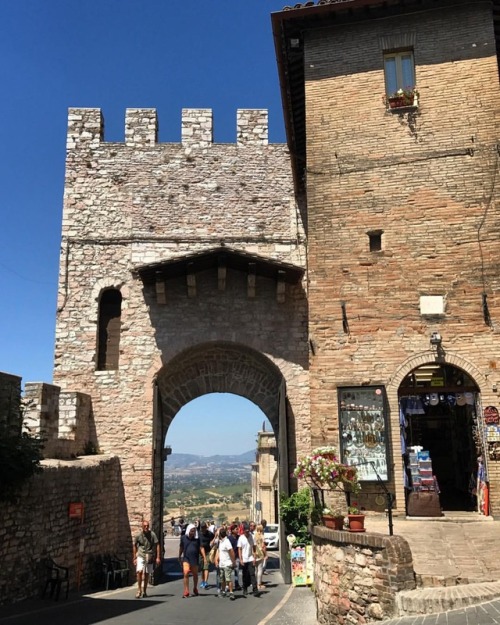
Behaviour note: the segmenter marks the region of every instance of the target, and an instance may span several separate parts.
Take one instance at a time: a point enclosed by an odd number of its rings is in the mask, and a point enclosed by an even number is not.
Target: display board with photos
[[[343,462],[357,467],[359,481],[367,481],[388,480],[386,411],[385,390],[383,386],[371,386],[369,387],[346,387],[338,389],[339,407],[340,445]]]

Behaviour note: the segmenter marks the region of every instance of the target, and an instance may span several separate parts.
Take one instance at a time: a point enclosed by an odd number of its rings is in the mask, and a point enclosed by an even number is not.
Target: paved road
[[[294,588],[283,584],[276,557],[271,563],[269,574],[265,576],[266,589],[258,599],[252,596],[243,597],[241,593],[236,593],[236,601],[217,598],[215,587],[200,592],[200,597],[182,598],[182,581],[178,565],[174,559],[165,560],[165,580],[149,589],[147,598],[135,599],[135,585],[125,588],[57,601],[46,599],[2,607],[0,613],[0,625],[198,625],[293,625],[316,625],[314,597],[309,588]],[[211,573],[211,582],[215,581],[215,574]]]

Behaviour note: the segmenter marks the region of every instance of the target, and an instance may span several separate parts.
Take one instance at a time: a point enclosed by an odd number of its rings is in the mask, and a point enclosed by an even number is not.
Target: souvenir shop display
[[[409,447],[409,464],[411,483],[411,489],[414,491],[434,491],[439,493],[439,490],[436,477],[433,474],[432,467],[432,463],[429,452],[417,446]]]
[[[339,416],[341,449],[343,462],[352,466],[357,466],[358,481],[388,480],[387,459],[387,438],[385,393],[383,387],[376,387],[352,387],[339,389]]]

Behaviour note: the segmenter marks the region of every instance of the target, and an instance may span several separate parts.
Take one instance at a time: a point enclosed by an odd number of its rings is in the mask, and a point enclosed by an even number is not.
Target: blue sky
[[[52,381],[52,373],[58,263],[64,176],[67,107],[100,107],[105,119],[105,141],[123,141],[125,108],[152,107],[158,110],[161,141],[180,141],[181,108],[213,108],[215,142],[235,142],[236,108],[269,108],[271,142],[283,142],[285,138],[269,13],[281,10],[285,3],[278,0],[197,0],[189,2],[166,0],[3,0],[0,4],[0,82],[2,86],[0,116],[0,370],[22,376],[23,381]],[[262,424],[262,413],[252,408],[257,430]],[[249,436],[250,447],[244,447],[234,453],[247,451],[254,444],[255,436]],[[231,398],[223,411],[232,414]]]

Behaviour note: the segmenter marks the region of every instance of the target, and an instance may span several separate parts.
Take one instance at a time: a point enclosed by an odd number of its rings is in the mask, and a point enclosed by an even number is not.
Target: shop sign
[[[84,504],[80,502],[76,503],[70,503],[69,506],[69,518],[72,519],[83,519],[84,508]]]
[[[494,406],[488,406],[484,408],[484,421],[486,425],[496,425],[500,423],[500,419],[498,409]]]
[[[338,389],[342,461],[349,465],[356,466],[359,481],[388,480],[387,447],[387,424],[386,407],[384,387],[379,386],[369,387],[346,387]]]
[[[440,377],[433,377],[431,380],[431,386],[434,387],[440,387],[444,386],[444,378]]]

